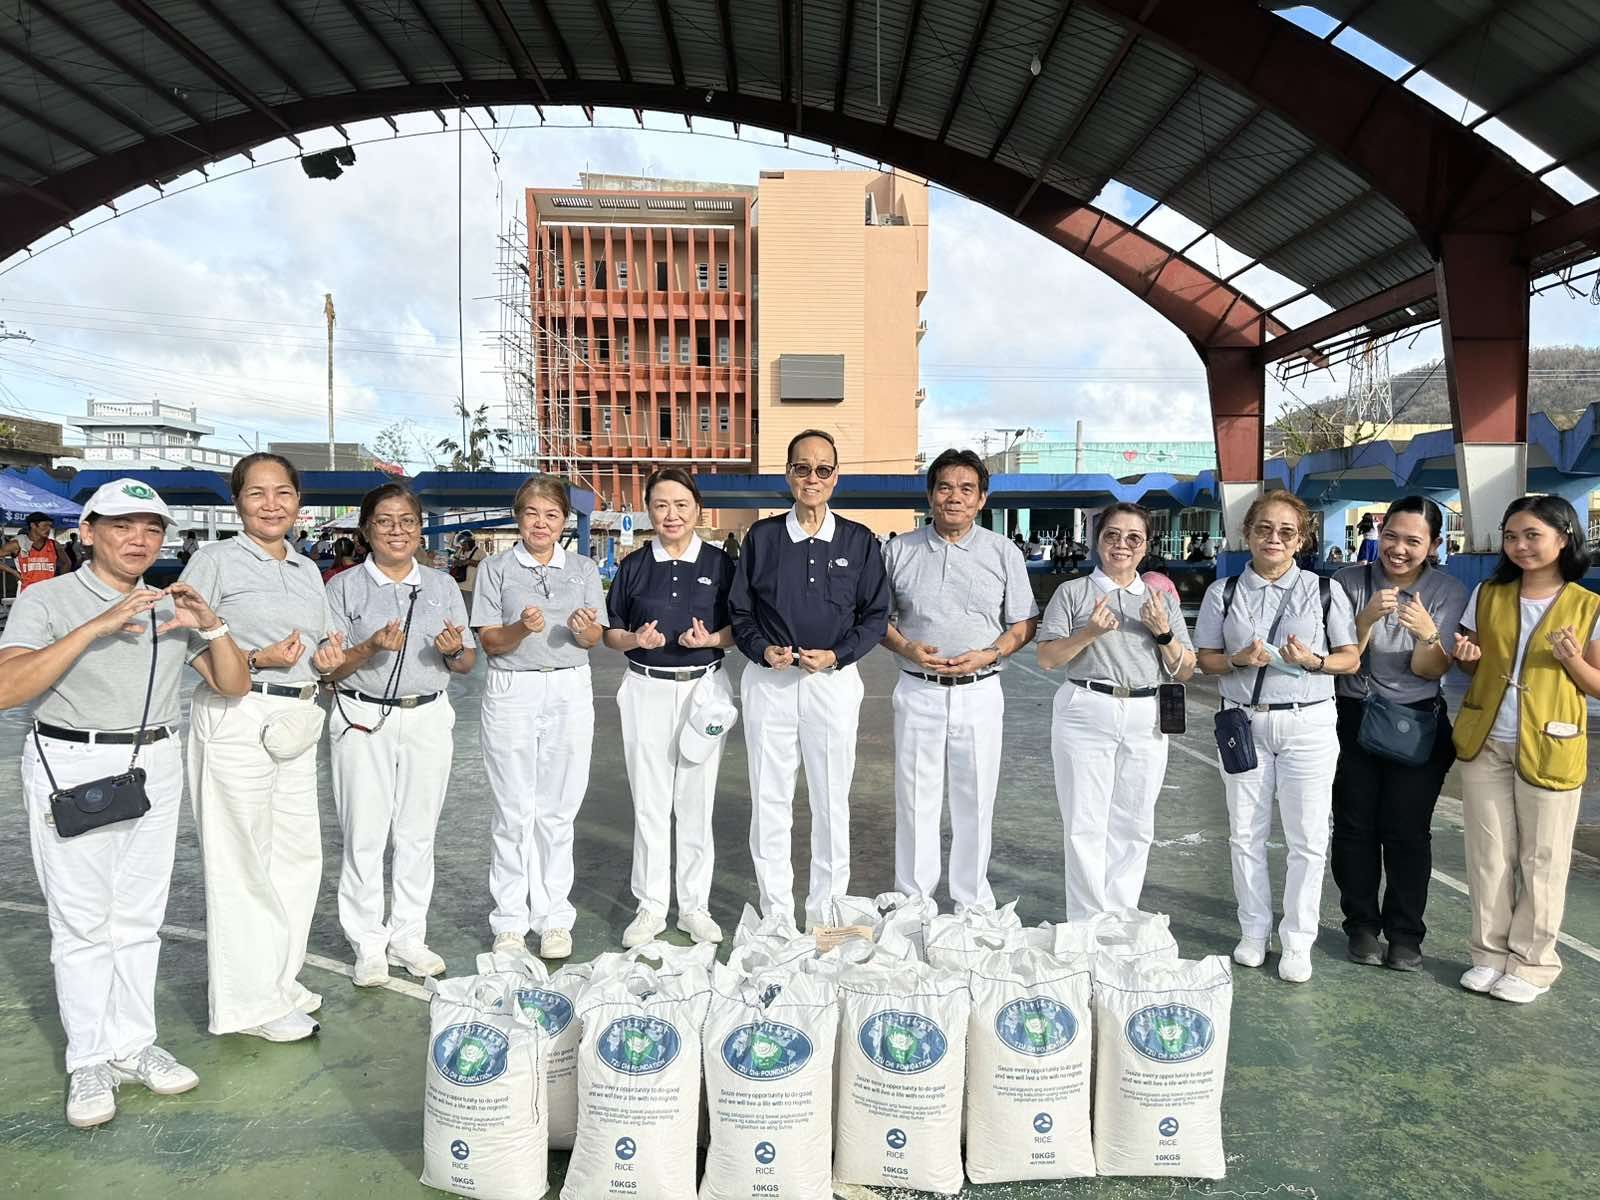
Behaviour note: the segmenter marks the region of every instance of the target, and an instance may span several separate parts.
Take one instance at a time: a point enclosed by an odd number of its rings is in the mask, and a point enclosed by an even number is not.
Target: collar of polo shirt
[[[951,546],[963,549],[970,549],[972,544],[979,535],[979,526],[976,521],[962,537],[954,541],[947,540],[931,522],[923,527],[925,543],[930,550],[937,550],[943,547]]]
[[[1118,585],[1100,568],[1096,567],[1091,576],[1092,581],[1102,592],[1109,593],[1122,589],[1132,595],[1139,596],[1145,594],[1147,587],[1142,577],[1136,573],[1133,581],[1127,587],[1119,589]]]
[[[92,566],[86,566],[72,574],[85,585],[92,594],[104,600],[119,600],[125,598],[128,593],[120,592],[105,581],[93,570]]]
[[[812,537],[825,541],[831,541],[835,531],[836,523],[831,507],[827,509],[822,524],[815,535],[805,533],[798,520],[796,507],[792,507],[785,519],[785,527],[790,540],[797,543]]]
[[[383,573],[377,566],[373,557],[370,556],[361,563],[367,574],[379,585],[419,586],[421,582],[420,566],[414,560],[407,576],[401,580],[394,580]]]
[[[693,534],[683,555],[679,557],[677,561],[692,563],[698,559],[704,542],[697,534]],[[659,538],[652,538],[652,554],[655,562],[662,562],[673,561],[673,557],[666,550]]]
[[[262,561],[281,562],[296,567],[316,565],[293,548],[292,544],[285,540],[286,553],[284,559],[278,559],[248,535],[240,533],[228,541],[240,544],[247,552]]]
[[[1258,574],[1251,565],[1247,565],[1240,577],[1243,586],[1252,590],[1259,590],[1271,587],[1286,590],[1292,589],[1298,581],[1301,571],[1297,564],[1291,564],[1288,570],[1276,580],[1267,580]]]
[[[558,570],[564,570],[566,563],[566,553],[562,545],[558,542],[554,543],[552,556],[548,564],[539,564],[522,542],[518,541],[512,550],[517,562],[528,568],[537,568],[543,566]]]

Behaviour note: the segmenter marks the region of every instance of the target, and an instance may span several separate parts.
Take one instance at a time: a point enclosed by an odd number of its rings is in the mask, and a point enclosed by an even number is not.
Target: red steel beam
[[[1329,338],[1360,327],[1380,317],[1435,297],[1437,290],[1436,273],[1429,271],[1272,338],[1262,347],[1259,357],[1263,363],[1271,363],[1310,349]]]
[[[1546,219],[1533,226],[1521,237],[1517,248],[1519,257],[1527,263],[1544,255],[1576,242],[1583,241],[1600,251],[1600,197],[1594,197],[1560,214]]]

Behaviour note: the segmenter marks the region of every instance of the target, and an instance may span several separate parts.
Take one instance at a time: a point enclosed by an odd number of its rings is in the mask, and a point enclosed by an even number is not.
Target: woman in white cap
[[[315,701],[319,678],[343,664],[343,645],[315,561],[293,551],[287,540],[300,506],[299,475],[291,463],[276,454],[255,453],[237,460],[230,481],[243,535],[200,547],[181,575],[230,626],[247,655],[249,691],[237,698],[213,686],[196,688],[191,704],[190,787],[204,865],[210,1031],[215,1034],[243,1033],[273,1041],[294,1041],[313,1035],[320,1026],[310,1017],[322,1000],[298,982],[322,874],[315,752],[325,717]]]
[[[0,709],[33,704],[34,724],[22,747],[21,769],[33,862],[48,911],[59,1013],[66,1035],[67,1121],[78,1128],[99,1125],[115,1116],[117,1086],[135,1080],[157,1094],[172,1095],[196,1087],[199,1078],[156,1044],[155,982],[183,785],[183,760],[178,730],[180,677],[187,654],[221,694],[237,698],[249,687],[245,659],[223,622],[195,589],[181,582],[159,592],[142,586],[141,577],[156,559],[172,517],[161,497],[138,480],[118,479],[99,488],[85,508],[79,532],[93,559],[76,573],[43,580],[16,599],[0,642]],[[134,791],[110,786],[130,769],[131,759],[143,776],[143,807]],[[97,817],[95,792],[114,799]]]
[[[671,888],[672,816],[676,814],[678,928],[698,942],[720,943],[723,934],[708,910],[713,868],[712,813],[723,743],[734,710],[723,666],[724,653],[734,643],[727,605],[735,564],[722,550],[701,540],[696,531],[702,509],[700,493],[690,474],[678,466],[655,470],[645,484],[645,498],[655,535],[650,547],[623,558],[608,595],[609,624],[605,644],[628,655],[628,668],[618,693],[626,766],[635,809],[632,885],[638,912],[622,936],[625,947],[641,946],[665,930]],[[707,727],[721,730],[707,739]],[[688,723],[694,730],[679,739]]]
[[[330,606],[348,647],[343,665],[330,675],[336,686],[330,729],[333,789],[343,836],[343,857],[338,897],[340,922],[356,956],[354,983],[365,988],[386,982],[391,963],[420,978],[441,974],[447,964],[426,945],[426,920],[434,883],[434,837],[451,772],[455,715],[447,694],[451,676],[471,672],[476,657],[461,592],[449,574],[416,563],[423,514],[417,497],[402,484],[386,483],[366,494],[360,508],[360,529],[372,552],[362,565],[336,576],[327,586]],[[384,856],[392,838],[392,900],[385,924]]]
[[[594,724],[589,652],[599,641],[605,624],[605,600],[597,566],[590,558],[565,551],[559,541],[572,507],[566,484],[552,476],[531,476],[519,487],[512,505],[521,539],[515,546],[486,560],[478,571],[470,620],[489,662],[480,726],[483,758],[492,794],[491,926],[496,953],[523,951],[528,930],[540,934],[540,956],[563,959],[572,953],[573,824],[588,785]]]

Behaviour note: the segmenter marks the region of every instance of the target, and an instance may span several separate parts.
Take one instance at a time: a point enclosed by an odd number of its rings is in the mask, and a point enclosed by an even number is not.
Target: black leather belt
[[[998,672],[992,671],[979,674],[956,676],[927,674],[920,672],[906,670],[904,673],[916,678],[944,686],[960,686],[975,683],[996,676]]]
[[[146,745],[164,740],[173,734],[173,730],[165,725],[145,729],[141,740],[137,731],[114,732],[87,731],[37,722],[36,728],[40,736],[63,741],[92,744],[132,746],[137,741]]]
[[[1070,681],[1082,688],[1117,698],[1146,698],[1155,696],[1159,693],[1157,687],[1130,688],[1093,681],[1074,679]]]
[[[339,688],[339,694],[367,703],[390,708],[411,709],[428,704],[439,698],[443,693],[439,692],[428,694],[388,698],[370,695],[355,690]]]
[[[1317,701],[1301,702],[1288,702],[1250,705],[1246,704],[1235,704],[1236,707],[1241,707],[1253,712],[1270,712],[1296,710],[1312,707],[1328,702],[1328,697]]]
[[[298,685],[284,685],[262,682],[253,682],[250,686],[252,691],[260,694],[304,700],[309,700],[315,697],[318,685],[314,683]]]
[[[706,666],[694,668],[667,669],[646,667],[629,660],[628,665],[630,671],[653,679],[660,679],[680,682],[698,679],[721,668],[721,663],[714,663]]]

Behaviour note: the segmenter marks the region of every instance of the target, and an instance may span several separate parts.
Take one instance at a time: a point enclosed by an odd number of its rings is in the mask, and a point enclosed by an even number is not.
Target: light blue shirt
[[[1233,603],[1224,622],[1223,601],[1227,579],[1218,579],[1206,591],[1195,628],[1194,643],[1199,649],[1222,650],[1231,657],[1258,638],[1281,648],[1292,635],[1318,656],[1325,656],[1332,647],[1355,645],[1358,641],[1349,597],[1342,587],[1333,585],[1326,631],[1323,623],[1321,592],[1317,575],[1294,566],[1275,581],[1266,581],[1248,565],[1241,574]],[[1321,672],[1290,674],[1268,666],[1265,670],[1259,704],[1309,703],[1333,698],[1335,677]],[[1236,668],[1218,679],[1221,697],[1239,704],[1250,704],[1258,671]],[[1268,638],[1281,609],[1284,615],[1275,636]]]

